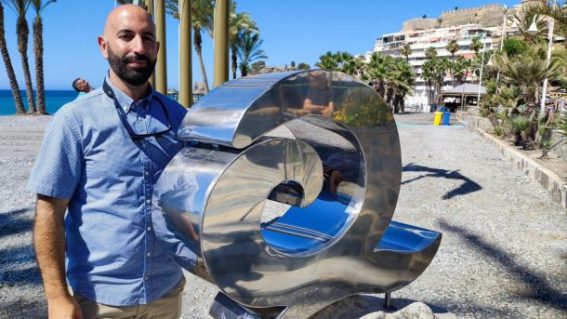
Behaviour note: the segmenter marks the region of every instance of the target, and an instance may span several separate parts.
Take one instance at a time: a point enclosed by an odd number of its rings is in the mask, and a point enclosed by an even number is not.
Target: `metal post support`
[[[219,86],[228,80],[228,28],[230,0],[217,0],[215,4],[214,21],[214,87]]]
[[[155,0],[156,5],[155,10],[156,37],[160,47],[158,52],[156,70],[155,68],[156,85],[155,89],[159,92],[163,94],[167,94],[167,74],[166,51],[166,40],[165,17],[165,5],[164,0]]]
[[[154,14],[155,10],[154,5],[154,1],[152,0],[147,0],[145,1],[146,7],[146,9],[150,15],[151,15],[153,20],[155,20]],[[154,89],[155,87],[155,72],[150,76],[149,81],[149,82]]]
[[[190,107],[192,104],[192,63],[191,40],[192,25],[191,20],[191,0],[179,0],[179,17],[180,19],[179,30],[179,97],[178,102],[185,107]]]

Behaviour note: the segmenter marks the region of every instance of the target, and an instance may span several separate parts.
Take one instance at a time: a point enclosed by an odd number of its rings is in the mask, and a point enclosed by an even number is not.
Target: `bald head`
[[[151,15],[145,10],[139,6],[134,5],[130,4],[126,4],[117,7],[111,11],[107,17],[104,30],[104,36],[106,36],[110,33],[115,32],[116,28],[126,23],[135,23],[148,24],[155,34],[155,26],[152,19]]]
[[[113,83],[123,89],[127,87],[131,90],[137,86],[140,90],[147,87],[147,81],[153,72],[159,47],[159,45],[156,41],[155,30],[155,26],[150,15],[141,7],[133,5],[122,5],[110,12],[105,23],[104,34],[98,38],[99,46],[102,54],[109,62],[111,68],[110,73],[110,78]]]

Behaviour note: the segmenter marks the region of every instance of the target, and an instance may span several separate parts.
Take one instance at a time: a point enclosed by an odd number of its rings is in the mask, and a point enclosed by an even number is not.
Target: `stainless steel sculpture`
[[[401,160],[398,132],[391,112],[373,89],[342,73],[315,70],[261,75],[231,81],[212,91],[190,109],[178,134],[180,138],[190,142],[171,162],[163,172],[154,191],[153,218],[167,220],[167,229],[155,229],[163,242],[176,252],[180,263],[191,268],[197,256],[196,273],[217,285],[229,297],[252,310],[277,306],[286,307],[280,318],[305,318],[337,300],[352,294],[390,292],[403,287],[418,277],[430,263],[440,245],[441,233],[391,221],[400,190]]]

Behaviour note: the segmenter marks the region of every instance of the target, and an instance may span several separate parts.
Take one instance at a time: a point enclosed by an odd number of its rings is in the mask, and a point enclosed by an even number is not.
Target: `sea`
[[[73,100],[77,97],[77,93],[73,90],[45,90],[46,109],[49,114],[54,114],[60,107],[69,102]],[[14,100],[12,94],[11,90],[0,90],[0,116],[7,116],[16,114],[16,109]],[[20,91],[22,97],[22,101],[28,111],[26,92],[24,91]]]

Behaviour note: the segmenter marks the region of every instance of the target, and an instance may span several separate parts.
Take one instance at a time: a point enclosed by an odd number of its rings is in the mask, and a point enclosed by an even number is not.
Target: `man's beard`
[[[133,57],[120,57],[113,52],[108,46],[108,60],[111,68],[118,77],[129,84],[135,86],[143,85],[147,82],[154,70],[156,62],[157,60],[151,61],[149,57],[145,55],[136,55]],[[146,66],[141,68],[129,68],[127,64],[133,61],[147,61]]]

